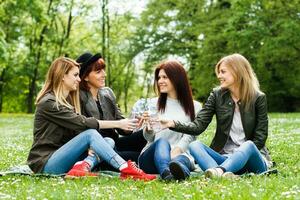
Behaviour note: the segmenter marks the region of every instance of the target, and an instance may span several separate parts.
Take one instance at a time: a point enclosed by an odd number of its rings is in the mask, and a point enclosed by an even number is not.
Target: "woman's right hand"
[[[162,128],[163,129],[170,128],[174,128],[175,126],[175,124],[173,120],[169,120],[161,119],[160,121]]]
[[[133,131],[138,125],[138,119],[126,119],[128,118],[120,120],[119,121],[119,127],[117,127],[126,131]]]
[[[150,116],[148,111],[145,111],[142,116],[142,118],[145,124],[145,129],[147,133],[153,132],[153,130],[151,126],[150,120]]]

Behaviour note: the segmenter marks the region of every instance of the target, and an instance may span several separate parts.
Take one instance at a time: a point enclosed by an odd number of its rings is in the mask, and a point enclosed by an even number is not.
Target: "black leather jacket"
[[[234,114],[235,104],[231,97],[229,90],[224,90],[217,88],[212,91],[203,108],[199,112],[196,117],[195,121],[188,123],[180,123],[179,121],[175,121],[175,126],[174,130],[188,134],[194,135],[198,135],[202,133],[208,126],[212,119],[215,114],[216,116],[216,132],[211,144],[210,147],[219,153],[222,150],[228,138]],[[245,135],[247,140],[252,140],[259,150],[264,148],[268,135],[268,123],[267,106],[267,102],[265,94],[261,93],[257,93],[254,105],[248,110],[246,112],[243,105],[240,101],[238,103],[240,111],[242,124],[244,129]]]

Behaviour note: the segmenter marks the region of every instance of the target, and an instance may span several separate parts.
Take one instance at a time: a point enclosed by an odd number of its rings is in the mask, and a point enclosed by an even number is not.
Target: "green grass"
[[[86,178],[75,180],[65,180],[61,178],[32,177],[28,176],[8,176],[0,177],[0,199],[153,199],[258,199],[300,199],[300,123],[300,113],[282,114],[278,113],[270,114],[269,137],[267,144],[272,154],[273,159],[277,162],[278,175],[244,177],[238,180],[228,180],[224,179],[212,180],[203,177],[193,178],[183,182],[164,183],[157,180],[151,182],[131,181],[132,180],[122,181],[117,178],[102,177],[98,178]],[[28,152],[30,148],[32,140],[32,127],[33,115],[17,114],[0,114],[0,171],[3,171],[13,166],[25,164]],[[213,122],[205,133],[197,138],[208,145],[212,137],[215,125]]]

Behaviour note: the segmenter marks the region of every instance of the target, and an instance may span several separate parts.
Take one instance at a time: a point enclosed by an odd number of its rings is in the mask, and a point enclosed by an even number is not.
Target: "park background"
[[[52,61],[59,56],[67,56],[74,59],[84,51],[101,52],[106,61],[107,85],[113,88],[123,113],[129,113],[132,105],[139,97],[152,97],[153,70],[160,61],[168,58],[177,59],[183,63],[189,75],[195,100],[204,102],[210,92],[218,83],[214,73],[214,66],[221,57],[235,52],[243,54],[251,63],[261,84],[261,89],[267,94],[269,114],[269,133],[267,144],[279,173],[268,176],[247,176],[237,180],[217,179],[206,179],[202,176],[193,177],[186,181],[167,183],[156,181],[146,183],[139,181],[121,181],[116,177],[111,178],[103,176],[93,179],[66,180],[60,177],[53,178],[36,176],[0,175],[0,199],[158,199],[300,199],[300,159],[299,155],[300,135],[300,58],[300,0],[133,0],[71,0],[67,1],[57,0],[0,0],[0,171],[5,171],[12,167],[25,164],[32,140],[33,114],[35,110],[34,101],[38,92],[44,83],[45,75]],[[208,145],[212,138],[215,128],[215,119],[208,128],[198,139]]]
[[[36,0],[6,0],[0,2],[0,112],[9,113],[23,112],[28,113],[33,113],[35,109],[34,101],[37,94],[44,82],[46,72],[53,60],[60,56],[66,56],[75,59],[82,53],[88,50],[94,53],[101,52],[107,64],[107,86],[113,88],[119,104],[125,113],[129,112],[132,105],[138,98],[152,96],[153,70],[160,61],[167,58],[175,58],[183,63],[189,75],[195,99],[202,102],[207,98],[210,90],[218,84],[214,72],[214,66],[221,57],[237,52],[245,56],[251,63],[261,84],[261,88],[267,95],[268,99],[269,111],[284,112],[300,111],[300,2],[296,0],[240,0],[155,0],[147,1],[135,0],[128,1],[122,0],[71,0],[67,1],[57,0],[40,1]]]

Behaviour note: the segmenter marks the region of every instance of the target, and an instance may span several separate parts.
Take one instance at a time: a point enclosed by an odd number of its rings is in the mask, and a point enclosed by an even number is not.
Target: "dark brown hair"
[[[166,105],[167,95],[166,93],[160,93],[158,85],[158,79],[159,72],[162,68],[164,70],[167,76],[173,85],[175,90],[177,94],[177,97],[186,114],[190,116],[191,121],[195,119],[195,112],[193,100],[192,96],[192,92],[187,75],[187,74],[181,63],[177,61],[172,60],[170,61],[164,61],[159,64],[156,68],[155,73],[154,90],[159,97],[158,100],[158,109],[160,112],[164,112],[165,110]]]
[[[80,85],[80,89],[88,91],[90,90],[90,86],[89,88],[87,81],[83,80],[93,71],[98,71],[106,68],[105,63],[103,59],[101,58],[99,59],[95,62],[94,62],[88,66],[87,67],[87,68],[82,75],[81,73],[80,76],[81,80]]]

